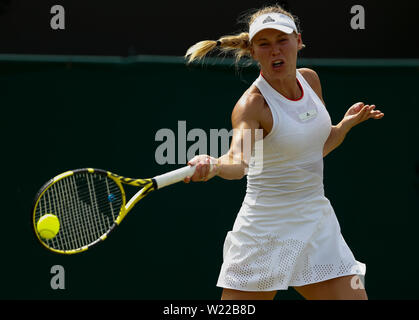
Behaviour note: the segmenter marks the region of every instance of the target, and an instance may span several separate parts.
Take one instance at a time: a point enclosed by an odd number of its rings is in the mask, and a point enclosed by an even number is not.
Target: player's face
[[[266,29],[257,33],[252,40],[251,54],[254,59],[259,62],[263,74],[275,77],[281,77],[294,71],[295,74],[297,53],[302,47],[301,34],[287,34],[281,31],[273,29]]]

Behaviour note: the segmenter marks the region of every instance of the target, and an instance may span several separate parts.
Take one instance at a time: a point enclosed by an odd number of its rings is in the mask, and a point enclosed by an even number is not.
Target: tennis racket
[[[51,179],[41,187],[35,198],[32,213],[32,224],[37,238],[43,246],[53,252],[63,254],[73,254],[82,252],[105,240],[111,231],[120,224],[130,210],[143,198],[151,192],[181,181],[188,176],[192,176],[195,171],[195,166],[188,166],[148,179],[134,179],[121,176],[104,170],[87,168],[67,171]],[[59,223],[58,233],[52,239],[46,239],[41,236],[36,225],[40,218],[48,214],[57,216]],[[126,196],[123,186],[124,184],[142,188],[126,203]]]

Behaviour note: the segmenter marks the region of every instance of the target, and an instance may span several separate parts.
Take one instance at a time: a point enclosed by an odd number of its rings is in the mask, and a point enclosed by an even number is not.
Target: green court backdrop
[[[128,58],[110,57],[91,57],[21,56],[1,55],[0,60],[1,125],[2,153],[1,190],[2,200],[0,286],[0,299],[219,299],[222,290],[215,286],[222,261],[222,248],[225,235],[231,228],[244,196],[246,180],[229,181],[216,178],[206,183],[177,184],[152,194],[139,203],[110,237],[100,246],[79,255],[65,256],[50,253],[37,243],[31,229],[31,206],[37,190],[50,178],[63,171],[84,167],[103,168],[128,177],[151,177],[179,167],[185,164],[158,165],[155,158],[156,149],[162,142],[155,139],[156,132],[163,128],[171,129],[177,135],[178,121],[186,121],[187,132],[194,128],[201,128],[209,135],[210,129],[231,129],[230,116],[235,103],[258,75],[256,66],[236,70],[229,60],[208,60],[205,65],[186,66],[181,58],[137,56]],[[419,64],[417,60],[301,60],[298,65],[315,69],[322,81],[324,99],[334,125],[340,120],[349,106],[359,101],[375,105],[386,114],[381,121],[368,120],[351,131],[342,145],[325,158],[325,189],[340,222],[343,235],[357,259],[367,264],[366,287],[370,299],[419,299],[416,288],[418,284],[417,229],[419,218],[418,146],[419,130],[417,125]],[[65,289],[51,289],[51,267],[55,265],[62,265],[65,271]],[[301,299],[294,291],[278,293],[277,299]],[[195,142],[187,141],[187,148]]]

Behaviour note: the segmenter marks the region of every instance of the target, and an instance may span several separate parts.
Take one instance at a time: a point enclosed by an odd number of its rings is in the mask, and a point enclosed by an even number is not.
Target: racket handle
[[[196,167],[194,166],[187,166],[180,168],[161,175],[159,175],[153,178],[155,181],[157,185],[157,189],[160,189],[166,186],[182,181],[187,177],[192,177],[195,171]]]

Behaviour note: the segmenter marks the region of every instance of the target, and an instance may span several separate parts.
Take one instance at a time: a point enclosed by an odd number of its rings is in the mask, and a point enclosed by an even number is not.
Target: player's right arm
[[[195,181],[206,181],[217,175],[222,178],[231,180],[236,179],[240,179],[246,174],[250,158],[250,151],[253,150],[255,141],[257,137],[256,130],[262,128],[260,119],[265,107],[265,101],[263,97],[260,93],[252,92],[247,91],[240,99],[235,106],[232,113],[231,118],[233,133],[232,139],[229,150],[227,153],[218,158],[214,158],[207,155],[200,155],[195,157],[188,162],[189,165],[198,165],[192,179],[187,178],[184,182]],[[210,163],[213,163],[212,170],[210,170]],[[250,142],[250,148],[246,145]]]

